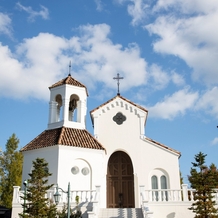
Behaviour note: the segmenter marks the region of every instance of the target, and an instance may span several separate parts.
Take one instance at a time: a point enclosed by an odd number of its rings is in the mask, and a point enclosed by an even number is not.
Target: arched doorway
[[[109,159],[108,163],[107,174],[107,207],[110,208],[134,208],[135,206],[134,193],[134,185],[133,168],[131,160],[129,156],[125,153],[121,151],[116,151],[118,152],[113,153]]]

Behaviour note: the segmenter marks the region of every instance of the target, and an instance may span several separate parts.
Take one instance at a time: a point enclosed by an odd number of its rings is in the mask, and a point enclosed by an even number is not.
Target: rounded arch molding
[[[161,178],[164,176],[166,179],[166,185],[169,190],[170,186],[170,178],[168,172],[162,168],[155,168],[150,172],[149,176],[150,175],[149,177],[150,181],[149,180],[150,186],[151,189],[152,187],[152,177],[156,176],[155,177],[157,178],[158,186],[160,189],[161,187]]]
[[[76,158],[78,159],[74,159],[71,164],[70,170],[72,181],[74,185],[74,188],[80,190],[90,190],[92,187],[92,170],[91,166],[89,162],[82,158]]]

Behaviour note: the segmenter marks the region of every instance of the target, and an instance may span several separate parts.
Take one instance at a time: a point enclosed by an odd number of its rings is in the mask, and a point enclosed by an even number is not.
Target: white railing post
[[[141,201],[144,201],[145,199],[145,186],[144,185],[140,185],[139,187],[141,199]]]
[[[20,186],[13,186],[13,198],[12,202],[15,203],[20,203],[19,197],[20,199],[19,192]]]
[[[153,212],[149,211],[148,201],[146,201],[145,196],[145,187],[146,186],[142,185],[140,186],[139,187],[140,193],[141,205],[143,216],[145,218],[152,218],[153,216]]]
[[[99,201],[100,195],[100,187],[102,186],[99,185],[94,186],[96,187],[96,193],[94,201]]]
[[[183,201],[188,201],[188,185],[186,184],[182,184],[182,189],[183,197]]]
[[[100,194],[100,188],[101,186],[99,185],[94,186],[96,187],[96,191],[95,196],[93,202],[93,210],[91,211],[86,212],[88,213],[88,218],[94,218],[98,217],[99,210]]]

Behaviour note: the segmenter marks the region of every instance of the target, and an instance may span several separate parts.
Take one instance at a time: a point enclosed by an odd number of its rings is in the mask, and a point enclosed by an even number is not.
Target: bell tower
[[[85,123],[87,107],[87,95],[88,97],[87,88],[83,84],[71,77],[71,73],[67,77],[61,80],[49,87],[50,91],[49,114],[48,129],[53,129],[61,127],[66,127],[80,129],[86,129]]]

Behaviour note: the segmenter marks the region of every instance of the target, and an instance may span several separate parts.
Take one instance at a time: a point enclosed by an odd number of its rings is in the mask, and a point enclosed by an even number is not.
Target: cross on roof
[[[119,84],[120,79],[124,79],[124,77],[120,77],[119,74],[120,73],[117,73],[117,77],[113,77],[113,79],[117,80],[118,91],[117,95],[120,95],[119,88],[120,82]]]

